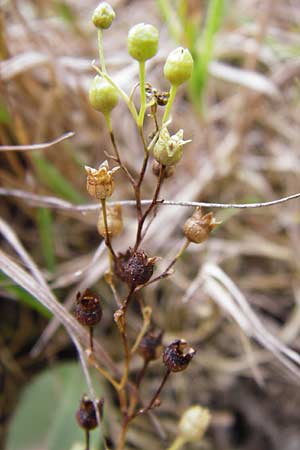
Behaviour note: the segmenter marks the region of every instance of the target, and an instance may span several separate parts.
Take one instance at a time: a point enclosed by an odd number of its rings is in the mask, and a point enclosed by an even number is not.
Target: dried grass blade
[[[73,132],[69,132],[64,134],[58,138],[48,142],[39,144],[25,145],[8,145],[0,146],[0,151],[24,151],[41,150],[50,148],[59,143],[74,136],[76,134]]]

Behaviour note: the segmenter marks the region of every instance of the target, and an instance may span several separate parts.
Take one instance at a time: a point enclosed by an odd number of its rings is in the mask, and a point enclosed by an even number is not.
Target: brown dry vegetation
[[[204,443],[206,450],[298,450],[300,441],[299,346],[300,317],[299,246],[299,202],[295,200],[266,208],[241,210],[220,208],[215,214],[223,223],[204,246],[191,246],[180,261],[173,276],[147,290],[147,300],[153,307],[155,322],[166,331],[166,341],[179,336],[188,340],[198,351],[192,365],[181,375],[173,377],[162,395],[162,404],[156,415],[170,439],[175,435],[178,418],[189,404],[199,403],[212,409],[213,421]],[[0,152],[1,202],[0,206],[1,224],[1,250],[23,266],[7,241],[12,229],[40,269],[59,299],[69,307],[77,291],[93,286],[105,299],[106,314],[98,336],[101,343],[117,361],[122,359],[116,333],[110,326],[114,306],[109,300],[111,295],[102,278],[107,268],[107,256],[103,251],[92,257],[100,243],[95,226],[96,211],[79,212],[50,206],[50,246],[54,245],[55,261],[48,261],[43,242],[37,202],[8,194],[7,190],[16,189],[44,196],[60,197],[73,203],[89,204],[85,188],[84,164],[95,166],[105,158],[104,151],[110,151],[109,137],[101,116],[90,108],[86,93],[93,71],[89,62],[97,56],[97,41],[89,18],[97,1],[66,1],[72,16],[69,21],[63,19],[58,6],[62,2],[13,0],[2,4],[0,33],[1,71],[0,86],[2,121],[0,128],[1,145],[22,145],[50,141],[69,131],[75,132],[75,137],[40,152]],[[218,35],[206,93],[205,118],[197,114],[184,88],[180,89],[173,112],[174,128],[184,128],[185,136],[192,139],[174,177],[166,180],[161,197],[168,200],[240,203],[274,200],[300,191],[299,137],[300,9],[297,0],[237,0],[228,3],[226,18]],[[20,302],[16,303],[8,281],[1,280],[1,306],[0,360],[3,367],[3,392],[0,398],[5,426],[12,411],[21,386],[35,373],[54,359],[73,356],[70,340],[54,318],[49,321]],[[156,9],[154,1],[111,1],[118,14],[113,29],[105,34],[106,63],[112,76],[128,93],[138,78],[137,65],[127,56],[125,38],[129,26],[141,21],[153,22],[160,30],[160,53],[149,63],[147,78],[155,87],[168,88],[162,74],[163,61],[174,44]],[[161,206],[145,240],[145,251],[163,257],[158,266],[163,269],[179,248],[182,237],[181,226],[192,209],[180,206]],[[133,172],[138,170],[143,156],[138,136],[124,104],[113,112],[114,129],[125,160]],[[165,448],[151,423],[145,418],[136,422],[129,433],[128,448],[151,449]],[[129,244],[135,225],[135,217],[131,205],[124,208],[125,231],[115,246],[122,251]],[[48,179],[41,168],[41,158],[57,170],[73,189],[65,193],[59,183]],[[132,193],[124,177],[119,174],[113,200],[132,200]],[[157,362],[145,386],[145,396],[157,385],[161,373]],[[149,172],[142,198],[150,198],[156,178]],[[138,312],[133,310],[129,324],[136,330],[140,323]],[[205,1],[195,5],[203,15]],[[35,357],[28,355],[34,347]]]

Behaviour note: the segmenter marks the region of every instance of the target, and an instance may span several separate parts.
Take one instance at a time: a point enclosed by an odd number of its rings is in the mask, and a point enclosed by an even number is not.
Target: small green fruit
[[[164,66],[164,75],[167,80],[174,86],[178,86],[186,81],[191,77],[193,69],[193,59],[191,54],[188,49],[184,49],[183,47],[179,47],[172,51],[168,56],[166,62]]]
[[[97,75],[92,81],[89,91],[89,100],[92,107],[96,110],[101,112],[105,114],[110,113],[114,109],[118,102],[119,98],[117,90],[108,82],[104,79]]]
[[[139,62],[143,62],[151,58],[156,54],[158,49],[159,35],[158,31],[153,25],[141,23],[136,25],[129,30],[127,44],[128,42],[128,51],[131,56]]]
[[[153,154],[156,160],[161,164],[168,167],[174,165],[178,163],[182,157],[183,151],[183,145],[191,141],[190,140],[186,141],[183,140],[183,130],[181,129],[174,135],[170,136],[169,132],[166,126],[161,129],[160,135],[157,142],[154,147]]]
[[[95,10],[92,17],[92,20],[95,26],[100,29],[106,29],[110,27],[116,15],[113,9],[109,4],[105,2],[101,2]]]

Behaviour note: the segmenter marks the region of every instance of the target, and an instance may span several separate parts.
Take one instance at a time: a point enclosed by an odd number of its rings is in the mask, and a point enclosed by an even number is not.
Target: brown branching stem
[[[163,182],[165,174],[165,166],[161,166],[160,173],[158,179],[157,185],[154,193],[153,198],[151,203],[146,210],[142,215],[139,220],[137,229],[136,240],[134,248],[135,252],[138,248],[142,240],[142,236],[143,226],[146,219],[156,205],[158,198]]]

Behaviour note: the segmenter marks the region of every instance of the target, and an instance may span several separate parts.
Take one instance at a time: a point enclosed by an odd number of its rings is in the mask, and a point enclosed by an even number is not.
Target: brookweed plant
[[[123,372],[118,379],[99,363],[94,345],[93,330],[101,322],[102,312],[101,299],[89,290],[77,294],[73,313],[80,324],[87,328],[90,337],[87,352],[88,361],[111,385],[116,393],[119,405],[120,419],[119,436],[109,436],[105,430],[105,448],[121,450],[125,448],[128,428],[137,417],[148,414],[163,401],[163,388],[171,375],[187,369],[195,353],[185,340],[178,338],[164,346],[162,342],[164,330],[158,329],[152,319],[152,310],[143,293],[149,284],[156,283],[172,274],[172,269],[190,243],[201,243],[208,239],[210,232],[218,225],[212,213],[203,214],[199,207],[183,226],[183,242],[180,250],[165,270],[153,278],[157,256],[146,254],[142,247],[144,237],[155,216],[161,190],[165,180],[173,175],[182,157],[184,147],[190,140],[184,140],[184,130],[172,130],[171,111],[178,88],[192,77],[193,69],[193,58],[188,49],[180,47],[170,53],[164,64],[164,76],[170,84],[169,92],[163,92],[146,82],[146,62],[157,54],[159,43],[159,32],[153,25],[141,23],[136,25],[129,30],[127,41],[128,53],[137,61],[139,68],[139,85],[133,86],[131,96],[127,95],[111,78],[106,67],[103,48],[103,31],[111,26],[116,14],[108,3],[103,2],[95,9],[92,19],[97,29],[100,67],[92,64],[97,74],[90,84],[89,100],[92,107],[103,114],[109,131],[113,154],[106,153],[107,159],[96,168],[86,166],[87,190],[91,197],[101,204],[97,228],[106,245],[109,259],[109,270],[105,277],[117,306],[112,321],[118,329],[124,350]],[[111,119],[111,111],[118,106],[119,99],[125,102],[139,133],[143,160],[138,176],[132,173],[123,161],[122,152],[118,145]],[[128,243],[123,253],[117,253],[114,248],[114,238],[122,233],[123,226],[121,205],[107,205],[117,182],[117,171],[123,171],[135,197],[136,221],[136,232],[133,241]],[[200,441],[210,421],[210,412],[200,406],[193,406],[185,412],[180,422],[178,435],[169,450],[180,449],[188,441]],[[97,427],[97,416],[102,422],[103,414],[107,415],[105,399],[101,399],[96,405],[84,394],[76,416],[79,425],[85,430],[87,450],[90,446],[89,431]],[[140,389],[152,361],[160,358],[163,373],[161,382],[148,398],[142,397]],[[152,159],[152,171],[158,177],[151,202],[143,208],[141,190]],[[139,302],[142,326],[135,337],[128,326],[128,317],[133,302]],[[132,376],[131,363],[134,354],[139,354],[143,360],[138,375]],[[149,135],[145,135],[144,124],[147,116],[154,127]],[[138,86],[140,93],[140,104],[138,109],[132,99]],[[127,294],[121,297],[122,283],[126,286]],[[158,113],[159,107],[164,109],[163,114]]]

